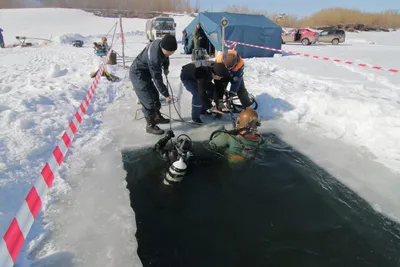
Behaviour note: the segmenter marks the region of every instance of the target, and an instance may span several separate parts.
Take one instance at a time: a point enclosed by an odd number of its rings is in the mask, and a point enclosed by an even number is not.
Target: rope
[[[169,117],[171,117],[171,103],[168,103],[169,111]],[[170,118],[169,127],[170,125],[170,130],[172,130],[172,125],[171,120]]]
[[[141,108],[137,108],[136,111],[135,116],[135,120],[140,120],[144,119],[144,116],[141,117],[140,118],[138,114],[141,110]],[[172,97],[172,102],[175,103],[179,100],[177,99],[179,98],[175,97],[173,99]],[[161,112],[161,114],[167,117],[169,117],[169,115]],[[162,104],[162,106],[166,106],[169,104]]]
[[[106,35],[107,37],[114,28],[115,27],[117,27],[117,23],[119,22],[115,22],[113,26],[111,28]]]
[[[167,75],[165,75],[168,90],[170,91],[171,96],[173,105],[175,110],[178,115],[179,119],[176,119],[172,117],[171,112],[171,106],[172,105],[168,104],[169,108],[169,114],[161,113],[164,116],[170,119],[170,129],[172,129],[172,121],[180,122],[194,128],[201,126],[201,124],[198,124],[194,122],[190,122],[186,121],[182,117],[175,104],[177,101],[178,103],[178,98],[174,96],[173,92],[172,87],[169,82]],[[236,120],[234,116],[233,112],[230,106],[228,105],[227,104],[231,118],[233,127],[235,128],[236,126]],[[141,109],[139,107],[136,111],[135,116],[135,120],[139,120],[144,119],[144,116],[139,118],[138,113]],[[166,106],[165,104],[161,106]]]

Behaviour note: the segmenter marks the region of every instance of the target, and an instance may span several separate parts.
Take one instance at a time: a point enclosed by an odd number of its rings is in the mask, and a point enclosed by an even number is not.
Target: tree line
[[[315,27],[344,25],[355,24],[361,24],[373,26],[378,26],[390,28],[400,28],[400,10],[386,10],[382,12],[373,13],[360,11],[355,9],[333,8],[323,9],[307,17],[299,17],[295,15],[287,14],[275,14],[251,9],[245,5],[228,5],[224,10],[228,12],[248,14],[261,14],[266,16],[283,27]],[[165,12],[197,12],[202,11],[199,4],[199,0],[0,0],[0,8],[14,8],[39,7],[37,6],[48,7],[86,9],[123,10],[131,13],[142,14],[150,11]]]
[[[251,9],[245,5],[230,5],[225,8],[225,11],[234,13],[255,14],[261,14],[266,16],[283,27],[322,27],[327,26],[350,25],[361,24],[371,26],[377,26],[389,28],[400,28],[400,10],[391,9],[380,12],[363,12],[357,9],[335,8],[331,8],[323,9],[307,17],[301,17],[290,14],[275,14]]]
[[[0,8],[16,8],[39,7],[37,6],[46,7],[68,8],[81,9],[104,9],[125,10],[142,12],[146,11],[179,12],[189,12],[198,11],[200,7],[197,0],[193,4],[191,0],[39,0],[0,0]]]

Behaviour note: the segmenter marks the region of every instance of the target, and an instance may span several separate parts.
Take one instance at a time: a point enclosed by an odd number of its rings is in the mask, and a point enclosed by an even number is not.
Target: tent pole
[[[225,49],[225,29],[229,22],[228,21],[226,17],[223,17],[221,21],[222,33],[222,54],[226,54],[224,53]]]
[[[225,44],[224,46],[225,40],[225,27],[222,27],[222,54],[226,54],[224,52],[225,48],[224,50]]]

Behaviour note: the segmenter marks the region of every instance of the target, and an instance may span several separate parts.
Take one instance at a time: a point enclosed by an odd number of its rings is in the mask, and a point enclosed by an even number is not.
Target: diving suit
[[[232,162],[242,161],[252,159],[257,155],[258,150],[265,142],[262,136],[258,132],[257,127],[261,125],[259,121],[257,112],[251,108],[247,108],[240,113],[238,117],[235,129],[229,131],[223,126],[211,134],[209,143],[212,148],[219,150],[223,150],[224,154],[228,156],[229,160]]]

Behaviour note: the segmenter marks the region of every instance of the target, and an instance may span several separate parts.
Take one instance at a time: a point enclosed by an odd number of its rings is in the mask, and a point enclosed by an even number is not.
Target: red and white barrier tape
[[[39,178],[29,191],[24,201],[17,214],[12,221],[0,242],[0,267],[12,267],[15,263],[27,236],[40,210],[45,197],[53,182],[55,173],[63,161],[71,144],[87,111],[101,77],[103,73],[112,50],[111,47],[106,56],[95,78],[81,104],[69,124],[68,128],[64,132],[60,141],[52,153],[42,170]],[[114,41],[117,42],[121,35]]]
[[[231,49],[235,50],[238,43],[236,42],[232,42],[232,44],[227,43],[227,41],[224,41],[225,46],[226,46]]]
[[[389,69],[381,67],[382,66],[371,65],[363,63],[358,63],[351,61],[332,58],[319,56],[315,56],[305,53],[301,53],[283,50],[272,48],[262,46],[243,43],[234,41],[227,40],[224,42],[228,43],[226,44],[231,43],[230,48],[233,44],[235,48],[237,44],[238,44],[246,46],[268,50],[285,53],[293,55],[300,55],[311,58],[324,60],[327,61],[332,61],[345,64],[358,66],[360,67],[371,68],[377,70],[381,70],[390,72],[395,73],[400,73],[400,70],[396,69]]]

